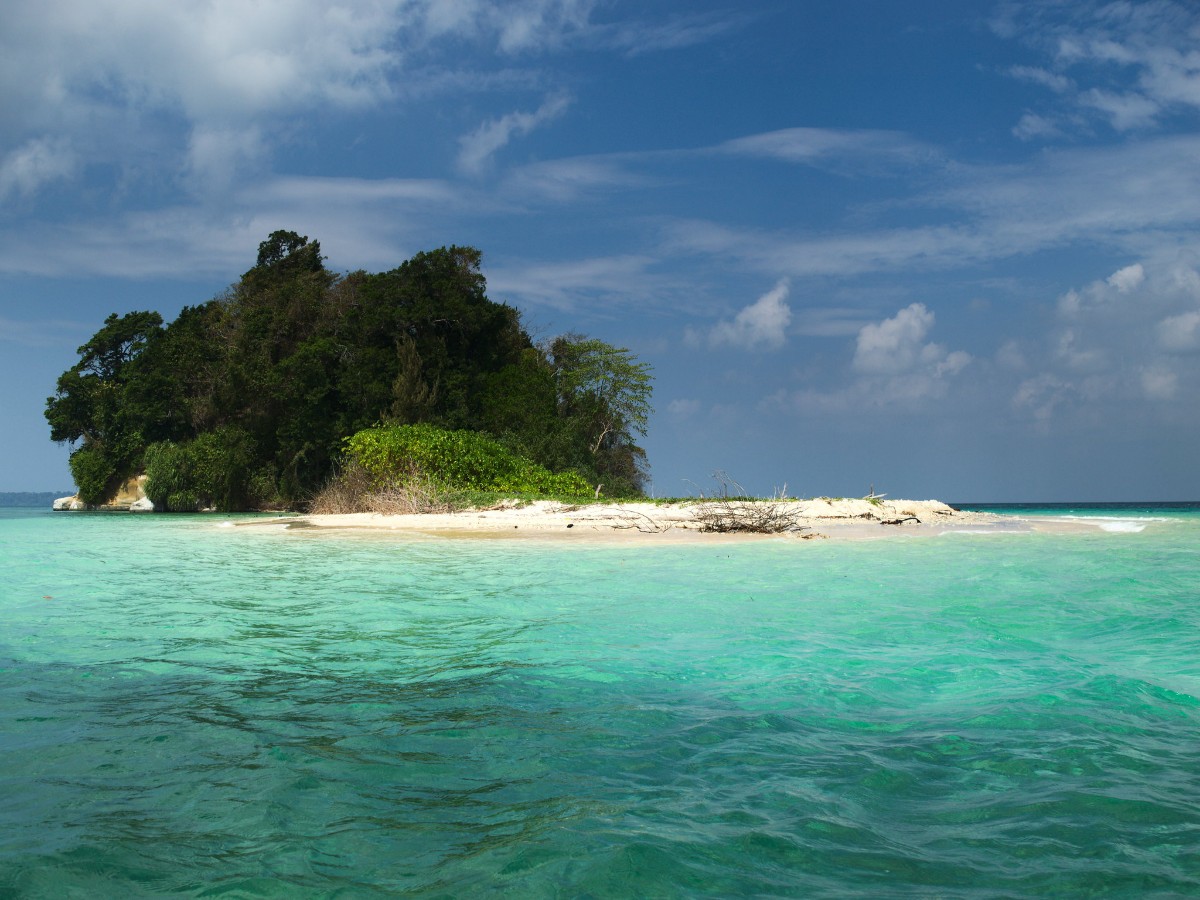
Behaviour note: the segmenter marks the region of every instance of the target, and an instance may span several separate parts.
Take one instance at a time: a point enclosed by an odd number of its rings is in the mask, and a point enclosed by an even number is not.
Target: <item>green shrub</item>
[[[426,424],[382,426],[358,432],[345,441],[347,459],[362,468],[370,477],[376,490],[386,489],[419,474],[451,490],[492,491],[510,494],[545,494],[557,496],[583,497],[592,495],[592,487],[575,472],[553,473],[528,458],[516,454],[478,432],[445,430]]]
[[[113,465],[104,452],[96,447],[81,447],[70,455],[69,466],[81,500],[88,505],[103,503],[107,499],[116,475]]]
[[[253,457],[251,438],[241,429],[224,426],[185,443],[159,442],[147,448],[144,459],[147,478],[145,489],[147,495],[159,510],[176,512],[193,511],[199,508],[213,506],[222,511],[241,508],[245,503],[251,476],[248,467]]]

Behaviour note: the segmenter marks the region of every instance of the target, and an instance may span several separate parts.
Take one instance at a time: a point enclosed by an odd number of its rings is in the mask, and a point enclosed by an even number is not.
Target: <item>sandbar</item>
[[[1064,533],[1095,531],[1085,523],[1039,520],[956,509],[937,500],[910,501],[906,500],[816,498],[807,500],[753,501],[754,505],[771,506],[789,516],[790,529],[776,534],[732,532],[713,533],[704,529],[714,510],[735,513],[750,501],[623,502],[574,505],[555,501],[507,502],[489,509],[472,509],[448,513],[392,514],[365,513],[305,515],[248,520],[236,523],[240,526],[283,526],[290,529],[312,529],[324,532],[388,532],[448,538],[491,538],[674,542],[770,539],[799,540],[841,539],[864,540],[898,537],[925,537],[956,533],[1016,534],[1049,531]],[[735,507],[722,509],[723,502]]]

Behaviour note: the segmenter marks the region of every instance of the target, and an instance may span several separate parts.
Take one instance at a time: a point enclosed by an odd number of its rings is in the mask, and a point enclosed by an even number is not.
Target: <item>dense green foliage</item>
[[[646,433],[651,371],[623,349],[571,334],[535,347],[514,308],[488,300],[478,250],[456,246],[419,254],[389,272],[336,274],[325,268],[318,242],[281,230],[260,245],[256,264],[220,297],[184,310],[166,326],[158,313],[141,311],[109,316],[94,337],[79,349],[80,361],[61,376],[45,410],[53,440],[75,444],[70,467],[85,502],[101,502],[127,477],[143,470],[149,475],[150,496],[160,508],[193,509],[198,505],[235,509],[302,504],[332,475],[347,437],[372,427],[423,423],[454,431],[481,432],[553,473],[570,473],[609,496],[640,494],[646,457],[634,439]]]
[[[232,426],[222,426],[182,445],[169,441],[152,444],[145,450],[144,465],[146,476],[145,492],[158,509],[169,511],[194,511],[200,508],[215,508],[221,511],[230,511],[256,505],[250,482],[250,474],[254,458],[252,441],[246,431]]]
[[[358,432],[346,441],[348,461],[359,466],[381,487],[410,472],[418,472],[449,489],[586,497],[591,496],[592,490],[587,481],[576,472],[553,473],[526,457],[516,454],[480,433],[462,430],[450,431],[426,424],[382,426]]]

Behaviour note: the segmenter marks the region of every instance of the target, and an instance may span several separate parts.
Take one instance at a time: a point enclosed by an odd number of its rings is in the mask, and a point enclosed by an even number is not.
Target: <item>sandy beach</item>
[[[868,540],[902,536],[935,536],[952,532],[1095,531],[1088,524],[1033,520],[955,509],[939,501],[880,500],[815,498],[810,500],[756,501],[753,506],[772,506],[788,515],[793,528],[779,534],[713,533],[704,530],[706,514],[714,509],[711,501],[654,502],[572,505],[551,501],[506,504],[496,508],[466,510],[452,513],[386,515],[370,513],[294,516],[238,522],[239,527],[283,526],[295,529],[309,528],[332,532],[396,532],[448,537],[493,537],[623,541],[805,540],[836,539]],[[742,507],[741,500],[729,503]]]

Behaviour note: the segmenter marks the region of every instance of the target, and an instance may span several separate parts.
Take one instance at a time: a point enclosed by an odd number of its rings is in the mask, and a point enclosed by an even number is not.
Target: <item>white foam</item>
[[[1001,535],[1024,534],[1029,532],[1008,528],[950,528],[940,531],[938,536],[950,534],[991,535]]]
[[[1127,520],[1123,521],[1119,520],[1101,522],[1099,527],[1106,532],[1129,533],[1141,533],[1147,526],[1141,521]]]
[[[1109,516],[1087,515],[1077,515],[1065,514],[1054,518],[1084,521],[1111,522],[1170,522],[1176,520],[1169,517],[1153,516]]]

